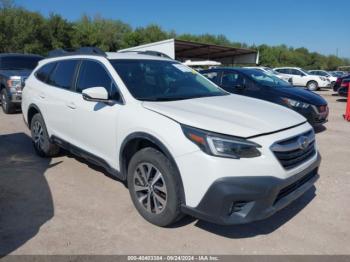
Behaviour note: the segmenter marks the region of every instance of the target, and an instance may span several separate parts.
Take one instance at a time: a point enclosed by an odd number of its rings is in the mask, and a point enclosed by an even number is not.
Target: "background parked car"
[[[328,72],[330,73],[334,76],[338,77],[342,77],[349,74],[348,72],[340,71],[332,71]]]
[[[9,53],[7,54],[0,54],[0,83],[1,103],[3,111],[7,114],[13,113],[20,104],[22,99],[22,90],[25,80],[43,57],[38,55],[24,54],[13,54]]]
[[[311,75],[304,70],[300,68],[294,67],[281,67],[279,68],[275,68],[274,70],[282,74],[292,77],[294,86],[303,86],[308,88],[309,90],[314,91],[320,89],[318,88],[326,87],[330,87],[330,82],[327,78],[320,76]]]
[[[309,74],[314,75],[322,76],[325,77],[330,80],[331,84],[331,87],[333,87],[336,82],[338,77],[334,76],[328,72],[324,70],[308,70]]]
[[[288,83],[274,76],[266,74],[260,70],[241,68],[219,68],[215,69],[201,71],[202,74],[227,91],[235,94],[247,96],[264,100],[288,107],[304,116],[308,120],[310,124],[314,126],[322,124],[327,121],[329,111],[326,100],[311,91],[300,88],[295,88]]]
[[[334,86],[333,87],[333,91],[338,92],[338,90],[341,86],[342,83],[344,79],[346,79],[350,78],[350,74],[343,76],[338,78]]]
[[[285,75],[279,73],[275,71],[271,68],[267,67],[263,67],[262,66],[258,67],[244,67],[247,68],[260,70],[268,74],[274,75],[275,76],[281,79],[290,83],[292,83],[292,77]]]
[[[348,97],[348,92],[350,85],[350,78],[345,78],[347,79],[343,79],[340,87],[338,90],[338,94],[341,96],[346,97]]]

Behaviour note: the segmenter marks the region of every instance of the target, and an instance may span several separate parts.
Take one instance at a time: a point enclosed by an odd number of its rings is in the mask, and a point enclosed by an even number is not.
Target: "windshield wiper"
[[[148,97],[142,98],[138,98],[139,100],[146,101],[175,101],[180,100],[193,99],[207,97],[220,96],[224,95],[228,95],[230,93],[220,93],[218,94],[207,94],[203,95],[189,96],[183,96],[165,97],[154,97],[146,98]]]
[[[172,101],[179,100],[190,99],[194,97],[156,97],[154,98],[139,98],[140,100],[145,101]]]

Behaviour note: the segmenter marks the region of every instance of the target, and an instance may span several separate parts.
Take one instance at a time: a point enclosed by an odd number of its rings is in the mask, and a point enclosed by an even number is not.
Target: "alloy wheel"
[[[42,149],[43,145],[45,141],[44,132],[43,128],[40,122],[38,121],[36,121],[33,126],[33,137],[35,146],[39,149]]]
[[[140,163],[136,168],[134,175],[134,189],[136,196],[142,207],[146,209],[149,213],[158,214],[162,212],[165,209],[167,201],[167,190],[163,175],[153,164],[149,163]]]

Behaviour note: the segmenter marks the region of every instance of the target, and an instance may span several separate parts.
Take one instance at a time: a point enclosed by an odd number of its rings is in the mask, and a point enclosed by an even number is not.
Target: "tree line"
[[[130,25],[119,20],[106,19],[100,16],[91,17],[84,15],[77,21],[73,22],[69,21],[58,14],[51,13],[47,18],[37,12],[33,12],[21,7],[15,6],[11,0],[0,0],[0,52],[14,52],[33,53],[45,55],[51,50],[60,48],[71,49],[83,46],[96,46],[105,51],[113,51],[142,44],[173,38],[211,44],[215,44],[236,47],[252,48],[260,51],[260,64],[271,67],[284,66],[296,66],[308,69],[318,69],[335,70],[338,66],[345,65],[350,65],[350,59],[339,58],[333,55],[326,56],[315,52],[311,52],[305,48],[295,48],[284,45],[274,46],[264,45],[256,45],[250,46],[244,43],[234,42],[223,35],[219,35],[205,34],[201,35],[187,34],[178,34],[174,31],[165,31],[160,26],[153,24],[143,27],[132,28]]]

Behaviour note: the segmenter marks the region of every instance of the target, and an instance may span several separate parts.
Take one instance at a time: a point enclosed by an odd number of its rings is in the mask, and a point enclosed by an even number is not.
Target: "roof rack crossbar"
[[[172,59],[171,57],[166,54],[163,53],[158,51],[148,50],[143,51],[139,50],[126,50],[122,51],[119,51],[119,53],[124,53],[133,52],[133,53],[149,55],[154,56],[162,57],[170,59]]]
[[[52,58],[53,57],[65,56],[78,55],[93,55],[106,57],[107,56],[106,53],[97,47],[79,47],[81,48],[73,49],[58,49],[51,51],[48,53],[48,57]]]

